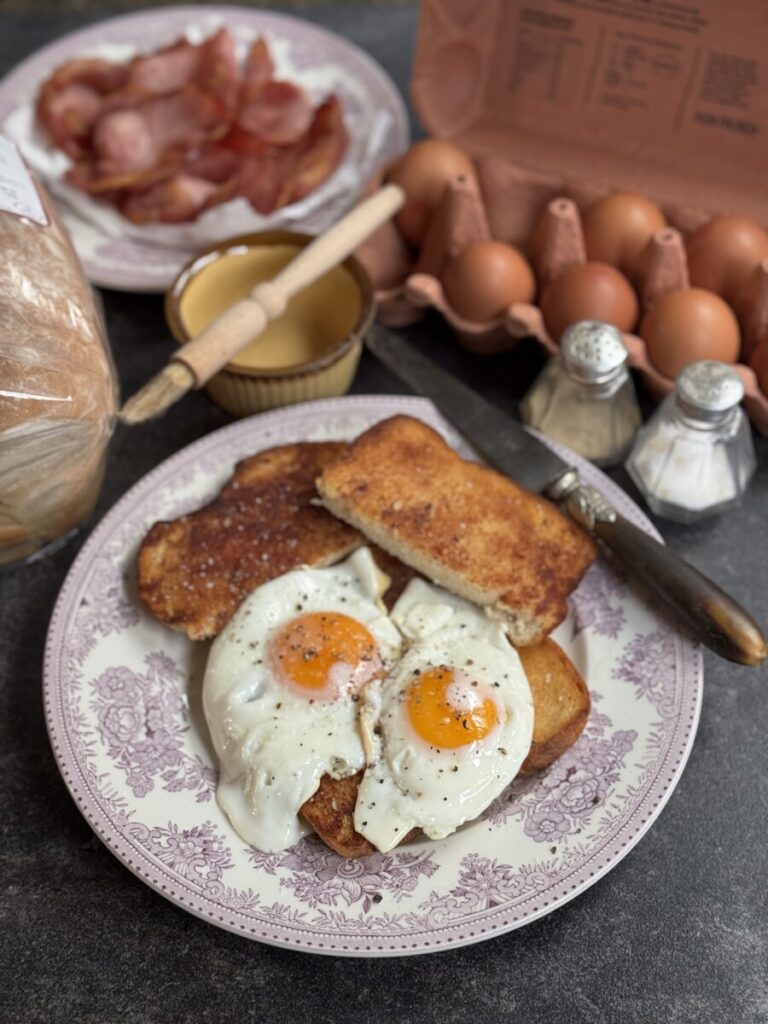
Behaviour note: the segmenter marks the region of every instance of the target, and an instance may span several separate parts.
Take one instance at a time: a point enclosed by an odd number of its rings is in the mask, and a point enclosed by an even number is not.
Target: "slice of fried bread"
[[[531,749],[521,768],[525,772],[546,768],[565,752],[576,740],[585,726],[590,708],[589,691],[579,672],[565,653],[550,637],[538,644],[519,651],[532,693],[534,708],[534,725]],[[359,783],[363,773],[359,773],[337,781],[327,775],[323,777],[319,788],[301,810],[305,818],[324,842],[343,857],[352,858],[376,852],[374,847],[354,829],[354,813]]]
[[[534,725],[531,749],[521,767],[522,772],[542,770],[550,765],[571,747],[585,727],[591,706],[590,694],[586,683],[571,660],[553,639],[548,637],[541,643],[518,650],[532,693],[534,708]]]
[[[362,543],[359,533],[318,506],[314,480],[326,466],[344,454],[349,446],[343,442],[304,442],[273,448],[239,462],[233,474],[216,498],[203,508],[171,521],[157,523],[150,529],[139,550],[137,566],[138,591],[147,608],[166,625],[186,632],[194,640],[215,637],[245,596],[265,582],[302,565],[325,566],[343,558]]]
[[[462,458],[432,428],[412,417],[396,416],[379,423],[361,435],[344,456],[326,466],[316,484],[326,509],[358,529],[370,540],[447,589],[482,606],[506,623],[511,641],[518,646],[533,645],[545,637],[566,616],[566,599],[596,555],[594,541],[550,502],[526,490],[498,472]]]
[[[321,778],[319,787],[313,795],[302,807],[302,815],[325,844],[342,856],[349,859],[360,857],[375,852],[373,845],[354,829],[354,813],[359,785],[363,775],[363,769],[354,774],[341,779],[335,779],[326,774]]]

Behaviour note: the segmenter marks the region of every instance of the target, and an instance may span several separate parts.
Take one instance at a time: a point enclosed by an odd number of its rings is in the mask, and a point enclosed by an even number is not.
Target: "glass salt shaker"
[[[707,360],[688,365],[677,377],[675,391],[667,397],[638,435],[626,465],[627,470],[652,510],[661,516],[683,522],[692,522],[723,511],[738,502],[755,471],[756,461],[750,426],[740,403],[744,393],[742,381],[730,367],[717,361]]]
[[[560,354],[551,360],[529,390],[521,404],[521,415],[525,423],[603,467],[617,465],[625,457],[641,421],[635,390],[626,365],[627,353],[621,334],[614,326],[597,321],[580,321],[570,326],[562,335]]]

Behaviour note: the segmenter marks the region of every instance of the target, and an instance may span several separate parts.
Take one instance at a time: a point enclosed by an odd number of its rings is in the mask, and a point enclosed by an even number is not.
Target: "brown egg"
[[[531,302],[535,293],[535,280],[530,265],[518,250],[502,242],[496,241],[481,241],[469,245],[448,264],[443,276],[443,283],[447,299],[457,314],[470,321],[485,322],[498,316],[511,304],[517,302]]]
[[[606,263],[619,269],[633,280],[638,280],[643,272],[642,255],[649,240],[653,234],[667,226],[666,218],[657,205],[641,194],[629,192],[616,192],[594,203],[583,215],[582,222],[588,259]]]
[[[753,350],[749,360],[749,365],[753,370],[757,378],[760,389],[767,398],[768,396],[768,337],[757,345]]]
[[[716,218],[701,227],[688,238],[686,245],[691,285],[715,292],[730,302],[734,301],[755,267],[763,258],[768,257],[768,233],[752,221],[741,217],[725,216]]]
[[[613,267],[597,262],[588,262],[568,267],[544,289],[540,303],[546,326],[553,339],[558,342],[564,330],[571,324],[580,320],[593,319],[612,324],[624,332],[631,331],[637,319],[639,309],[636,294],[624,275]]]
[[[669,292],[643,317],[639,333],[646,343],[650,360],[659,372],[672,379],[686,366],[696,361],[708,359],[733,364],[738,357],[740,344],[738,323],[730,307],[717,294],[698,288],[689,288]]]
[[[406,202],[394,219],[406,240],[418,248],[422,243],[432,215],[440,201],[449,179],[460,174],[475,177],[474,164],[462,150],[450,143],[434,139],[416,142],[394,166],[387,176],[387,180],[401,186],[406,194]]]

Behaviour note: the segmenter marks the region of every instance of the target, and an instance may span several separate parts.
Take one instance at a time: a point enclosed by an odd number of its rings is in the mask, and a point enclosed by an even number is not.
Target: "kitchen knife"
[[[768,655],[765,638],[752,617],[712,581],[668,548],[621,516],[596,489],[581,482],[577,469],[564,461],[545,444],[452,375],[437,366],[398,335],[376,323],[365,340],[369,350],[408,387],[430,399],[442,414],[457,428],[487,462],[522,485],[561,504],[568,515],[606,545],[696,638],[725,659],[747,665],[759,665]]]

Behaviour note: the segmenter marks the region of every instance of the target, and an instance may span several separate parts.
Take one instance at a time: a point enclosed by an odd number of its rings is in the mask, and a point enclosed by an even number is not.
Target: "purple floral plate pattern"
[[[129,491],[96,528],[76,560],[61,591],[49,628],[44,675],[47,726],[58,765],[76,804],[99,836],[127,867],[168,899],[214,924],[267,943],[321,953],[363,956],[404,955],[461,946],[511,930],[550,912],[585,889],[617,863],[650,826],[674,788],[689,753],[699,715],[702,681],[700,649],[675,631],[607,559],[599,558],[573,596],[568,618],[554,634],[590,684],[593,706],[587,728],[576,744],[546,772],[517,779],[482,817],[441,842],[415,842],[391,853],[346,862],[311,836],[282,854],[264,854],[244,844],[219,809],[215,797],[216,770],[199,698],[207,648],[161,626],[142,609],[135,593],[133,565],[138,544],[152,522],[191,510],[216,493],[237,459],[269,447],[298,440],[353,437],[370,424],[395,413],[414,414],[432,425],[463,453],[472,454],[427,400],[396,396],[362,396],[307,403],[243,420],[207,436],[164,462]],[[588,482],[600,488],[623,514],[651,533],[654,528],[625,494],[594,467],[566,451]]]
[[[204,5],[165,7],[105,19],[64,36],[29,56],[0,81],[0,123],[4,122],[58,65],[104,44],[127,45],[142,51],[166,44],[184,33],[189,25],[210,21],[212,30],[222,23],[232,28],[270,36],[289,46],[293,66],[304,71],[326,63],[344,67],[346,74],[336,89],[346,110],[355,116],[370,109],[390,113],[388,124],[367,155],[360,188],[376,167],[406,149],[410,135],[406,109],[397,87],[381,66],[357,45],[310,21],[281,13],[238,6]],[[65,203],[60,209],[88,278],[93,284],[125,291],[162,292],[168,288],[186,261],[201,245],[178,247],[115,234],[89,220]],[[316,234],[330,226],[351,206],[355,196],[344,190],[300,220],[285,224],[293,229]],[[354,160],[351,150],[344,160]]]

